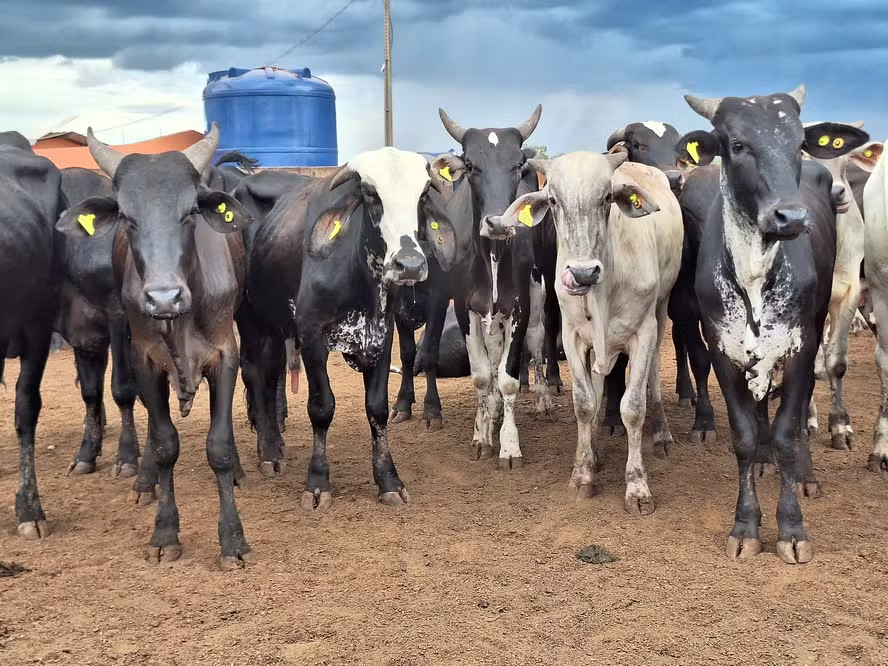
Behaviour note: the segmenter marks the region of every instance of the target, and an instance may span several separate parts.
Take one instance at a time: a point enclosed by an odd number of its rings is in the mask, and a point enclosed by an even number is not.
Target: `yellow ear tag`
[[[824,147],[828,145],[830,141],[830,137],[825,135],[820,137],[818,141],[818,145],[822,147]]]
[[[450,172],[449,166],[446,166],[439,170],[439,174],[447,181],[452,182],[453,180],[452,176]]]
[[[232,211],[227,211],[224,215],[224,219],[226,223],[232,223],[234,219],[234,215]]]
[[[334,238],[340,233],[341,229],[341,220],[335,220],[333,224],[333,228],[328,239],[331,240]]]
[[[640,209],[642,204],[637,194],[633,193],[632,193],[629,198],[630,201],[636,209]]]
[[[699,142],[689,142],[686,147],[687,152],[693,160],[695,164],[699,163],[699,155],[698,150]]]
[[[864,156],[867,158],[872,158],[873,154],[872,150],[868,149],[866,151],[865,149]]]
[[[519,222],[524,225],[528,227],[532,227],[533,223],[533,218],[531,214],[531,204],[526,204],[521,210],[518,217]]]
[[[82,214],[78,216],[78,222],[83,228],[89,236],[93,236],[95,232],[94,226],[95,214]]]
[[[228,208],[228,206],[226,206],[224,201],[217,206],[216,207],[216,212],[219,213],[224,213],[226,208]]]
[[[844,146],[845,142],[844,138],[838,137],[833,140],[832,145],[834,149],[840,149]]]
[[[431,229],[433,230],[437,230],[439,229],[439,225],[437,222],[433,221],[430,224]]]

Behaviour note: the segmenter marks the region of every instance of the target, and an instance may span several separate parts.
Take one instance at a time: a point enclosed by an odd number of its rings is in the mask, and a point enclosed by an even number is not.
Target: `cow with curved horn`
[[[112,178],[112,196],[92,197],[70,208],[57,223],[57,228],[71,237],[89,240],[114,232],[112,261],[117,285],[131,331],[133,365],[140,396],[149,414],[147,445],[133,489],[133,499],[141,504],[152,501],[159,483],[160,491],[155,525],[147,557],[151,563],[174,561],[180,557],[179,516],[174,493],[173,472],[179,453],[179,437],[169,412],[169,385],[174,385],[183,418],[189,414],[199,382],[206,377],[210,392],[211,418],[206,447],[209,464],[216,476],[220,505],[219,532],[222,569],[242,568],[251,556],[235,503],[234,487],[243,474],[235,446],[232,419],[232,402],[239,365],[233,318],[243,292],[245,256],[241,230],[253,221],[248,211],[229,194],[208,189],[200,183],[218,145],[218,129],[214,123],[206,137],[186,150],[155,155],[124,155],[97,140],[90,128],[87,138],[90,152],[101,169]]]
[[[523,461],[515,419],[515,402],[518,391],[521,359],[531,317],[530,280],[533,267],[538,264],[545,279],[547,291],[547,331],[550,339],[549,364],[557,368],[556,337],[559,313],[554,291],[556,242],[551,221],[532,230],[532,224],[521,224],[502,235],[492,226],[519,195],[539,190],[537,173],[527,164],[536,152],[522,146],[536,128],[543,110],[539,105],[529,119],[517,127],[476,129],[466,129],[454,122],[443,110],[438,111],[445,129],[462,147],[462,156],[444,155],[437,159],[433,168],[450,179],[454,188],[453,199],[462,203],[451,207],[472,223],[471,244],[468,249],[468,268],[452,278],[456,314],[467,341],[472,377],[477,397],[477,408],[471,454],[474,459],[494,457],[494,424],[501,416],[499,466],[503,471],[520,467]],[[544,369],[543,336],[540,329],[530,340],[531,361],[536,367],[537,413],[547,416],[551,403]]]

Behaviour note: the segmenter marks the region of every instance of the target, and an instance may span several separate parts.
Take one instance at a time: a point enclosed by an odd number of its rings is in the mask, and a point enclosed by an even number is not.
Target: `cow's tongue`
[[[566,268],[563,272],[561,276],[562,284],[570,290],[576,290],[580,288],[569,268]]]

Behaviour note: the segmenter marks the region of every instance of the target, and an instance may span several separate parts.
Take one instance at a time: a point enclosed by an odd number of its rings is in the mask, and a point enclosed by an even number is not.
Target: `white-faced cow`
[[[251,222],[250,214],[229,194],[207,189],[199,182],[218,145],[218,129],[214,123],[207,137],[184,151],[149,155],[123,155],[97,140],[90,129],[87,139],[92,157],[113,182],[113,196],[90,198],[69,209],[56,226],[74,238],[96,238],[114,230],[113,268],[131,331],[134,368],[140,396],[148,412],[148,445],[133,489],[139,497],[152,497],[157,483],[161,490],[148,558],[151,563],[176,560],[181,554],[178,511],[173,486],[173,470],[179,454],[179,437],[169,412],[169,386],[174,384],[183,418],[189,414],[198,385],[203,377],[209,382],[211,413],[206,445],[208,462],[216,477],[220,502],[219,533],[222,569],[240,568],[252,557],[234,500],[234,486],[242,473],[235,445],[232,420],[232,403],[238,369],[238,353],[233,318],[243,292],[245,256],[241,229]]]
[[[0,383],[2,383],[6,356],[14,350],[20,358],[20,370],[15,389],[15,428],[18,440],[20,483],[15,503],[15,510],[19,522],[17,532],[22,538],[37,539],[48,536],[49,528],[38,494],[35,457],[35,432],[42,404],[40,387],[49,352],[62,277],[63,247],[54,234],[53,225],[66,206],[59,171],[48,159],[34,155],[27,138],[16,132],[2,132],[0,136],[0,281],[4,288],[0,289]]]
[[[244,378],[256,416],[257,442],[263,463],[278,464],[283,455],[283,442],[274,417],[276,388],[286,339],[297,339],[308,382],[308,412],[313,431],[313,449],[301,505],[308,510],[322,511],[332,503],[326,448],[327,434],[336,409],[327,371],[328,352],[340,351],[350,366],[363,373],[366,411],[372,438],[372,467],[380,501],[390,506],[405,503],[410,499],[393,463],[388,440],[388,382],[394,326],[393,317],[399,300],[428,275],[428,262],[422,246],[428,247],[445,271],[454,258],[453,230],[438,190],[443,187],[422,155],[389,148],[359,154],[334,175],[295,187],[281,199],[253,236],[245,302],[238,314]]]
[[[829,334],[818,352],[818,362],[824,359],[825,371],[830,383],[832,400],[828,420],[832,449],[851,450],[853,430],[844,399],[843,385],[848,363],[848,345],[852,322],[857,312],[861,294],[861,269],[864,256],[864,225],[863,214],[856,201],[847,175],[849,164],[855,163],[871,173],[877,159],[873,147],[868,143],[844,155],[828,159],[809,158],[823,165],[832,175],[834,185],[842,189],[836,221],[837,240],[836,257],[832,280],[832,290],[829,308]],[[807,425],[810,433],[816,432],[818,426],[816,405],[812,395]],[[825,134],[818,138],[818,145],[834,143],[841,146],[846,139]],[[823,123],[805,123],[806,128]],[[850,124],[860,129],[863,122]]]
[[[464,214],[471,214],[474,232],[470,252],[470,271],[460,277],[460,284],[454,289],[456,313],[467,340],[473,383],[476,389],[477,405],[471,456],[475,459],[492,458],[494,453],[494,424],[501,416],[499,466],[503,471],[520,467],[523,463],[515,417],[515,402],[519,389],[520,366],[530,315],[530,281],[535,262],[535,244],[539,247],[544,225],[532,230],[528,221],[511,230],[508,240],[491,237],[491,220],[498,220],[518,195],[539,190],[538,175],[526,162],[536,151],[521,148],[538,124],[542,110],[539,105],[530,118],[517,128],[466,129],[452,121],[443,110],[439,110],[445,129],[462,146],[462,156],[442,155],[434,168],[446,167],[455,183],[465,177],[462,192],[469,197]],[[538,411],[547,413],[551,399],[542,373],[538,372],[540,383],[536,384]],[[543,349],[530,349],[534,364],[543,364]],[[554,279],[546,278],[547,270],[542,270],[548,285],[554,286]],[[544,336],[536,336],[540,345]]]
[[[642,430],[646,413],[647,393],[650,389],[655,453],[664,455],[673,442],[663,407],[659,379],[659,347],[666,328],[668,298],[679,271],[683,234],[679,206],[665,175],[658,169],[628,161],[625,152],[605,156],[592,153],[571,153],[552,160],[530,160],[531,168],[545,174],[547,182],[541,191],[520,196],[501,217],[490,220],[491,235],[503,239],[526,218],[538,225],[549,212],[553,213],[558,239],[557,265],[560,278],[556,285],[562,316],[562,341],[573,379],[573,397],[578,426],[577,450],[570,484],[581,498],[594,494],[598,457],[594,431],[606,376],[610,373],[620,353],[627,353],[631,367],[628,386],[619,406],[628,435],[625,506],[630,514],[650,515],[655,507],[642,458]]]
[[[773,464],[775,456],[782,480],[777,512],[777,555],[786,563],[809,562],[814,550],[805,531],[798,494],[816,485],[804,426],[814,382],[814,362],[829,304],[836,243],[832,179],[826,168],[801,158],[801,149],[818,158],[835,158],[865,143],[867,134],[850,126],[827,123],[804,129],[798,116],[806,94],[803,86],[790,93],[744,98],[703,99],[686,95],[690,107],[713,124],[712,132],[696,131],[682,137],[676,153],[703,166],[719,155],[722,167],[699,167],[686,179],[681,198],[683,212],[696,206],[698,217],[705,220],[697,260],[696,289],[703,328],[716,375],[727,405],[740,478],[736,514],[726,547],[728,557],[751,558],[761,551],[760,531],[761,513],[755,492],[754,463]],[[767,398],[782,368],[781,400],[773,426],[768,422]],[[823,135],[844,139],[841,143],[818,144]]]

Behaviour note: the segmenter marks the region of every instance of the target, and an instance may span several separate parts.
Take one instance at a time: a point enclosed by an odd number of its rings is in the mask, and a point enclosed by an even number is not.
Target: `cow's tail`
[[[257,159],[250,157],[238,150],[232,150],[221,155],[213,165],[217,167],[226,163],[233,163],[244,170],[248,173],[253,173],[260,163]]]

